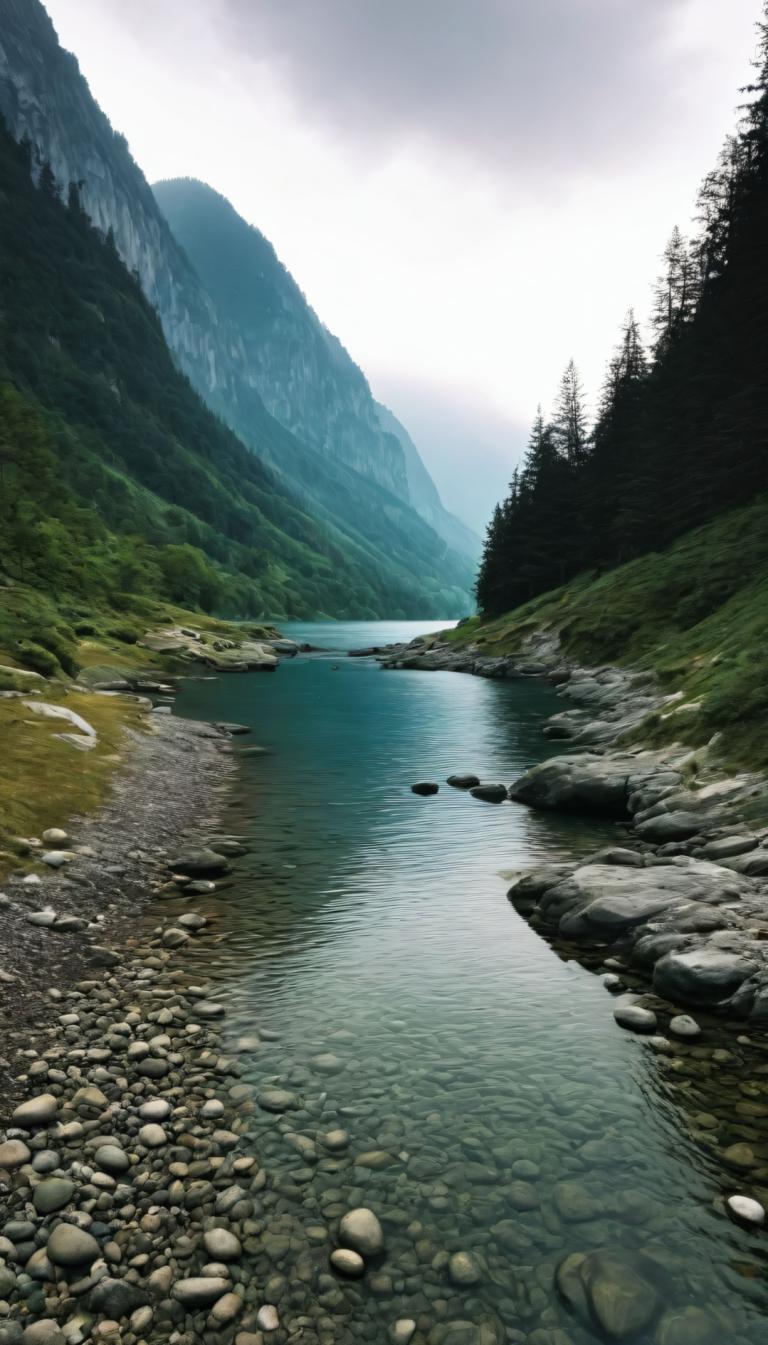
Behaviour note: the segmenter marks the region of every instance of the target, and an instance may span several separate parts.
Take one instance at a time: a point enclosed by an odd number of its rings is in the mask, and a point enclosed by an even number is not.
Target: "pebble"
[[[156,1148],[164,1146],[167,1142],[167,1136],[165,1131],[161,1125],[153,1123],[148,1123],[141,1127],[138,1134],[139,1141],[144,1145],[150,1148]]]
[[[470,1287],[479,1284],[482,1278],[482,1273],[476,1259],[470,1252],[460,1251],[451,1255],[448,1268],[450,1277],[455,1285],[462,1287]]]
[[[58,1102],[56,1097],[48,1092],[32,1098],[16,1107],[12,1115],[12,1124],[25,1129],[31,1129],[48,1124],[55,1119],[58,1111]]]
[[[364,1274],[365,1264],[362,1256],[357,1252],[347,1248],[338,1248],[332,1252],[330,1259],[332,1266],[343,1275],[352,1278],[359,1278]]]
[[[676,1015],[669,1021],[669,1031],[674,1035],[682,1038],[691,1039],[695,1038],[701,1035],[701,1029],[699,1025],[693,1018],[688,1015]]]
[[[31,1153],[28,1147],[23,1141],[14,1139],[0,1143],[0,1168],[14,1169],[30,1161]]]
[[[228,1280],[220,1276],[199,1276],[179,1280],[173,1285],[172,1294],[174,1298],[184,1306],[191,1308],[209,1306],[224,1295],[230,1288]]]
[[[617,1005],[614,1011],[614,1018],[618,1025],[628,1030],[643,1033],[653,1033],[657,1027],[657,1017],[651,1010],[645,1009],[640,1006],[632,1004],[633,1005]]]
[[[60,1222],[49,1236],[46,1248],[49,1259],[56,1265],[64,1267],[73,1267],[93,1262],[100,1256],[101,1250],[97,1241],[90,1233],[73,1225]]]
[[[257,1323],[260,1329],[266,1332],[271,1332],[279,1329],[279,1317],[276,1307],[272,1305],[266,1304],[259,1309],[257,1315]]]
[[[732,1195],[725,1200],[727,1208],[736,1221],[760,1228],[765,1222],[766,1212],[764,1208],[757,1200],[741,1195]]]

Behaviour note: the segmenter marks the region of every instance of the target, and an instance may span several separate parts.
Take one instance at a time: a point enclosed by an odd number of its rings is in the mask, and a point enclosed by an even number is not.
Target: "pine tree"
[[[663,254],[664,269],[656,284],[651,324],[655,334],[654,351],[657,358],[661,357],[672,343],[679,339],[686,325],[690,323],[694,315],[699,291],[699,274],[687,241],[676,225]]]
[[[559,395],[552,428],[556,446],[562,457],[572,466],[578,468],[584,461],[587,451],[587,432],[583,393],[576,365],[571,358],[561,380]]]

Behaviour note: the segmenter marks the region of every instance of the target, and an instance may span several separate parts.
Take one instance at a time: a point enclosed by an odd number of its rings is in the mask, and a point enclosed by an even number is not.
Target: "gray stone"
[[[47,1255],[53,1264],[64,1267],[73,1267],[91,1263],[101,1255],[101,1250],[97,1241],[91,1234],[73,1225],[60,1223],[49,1236],[47,1243]]]
[[[256,1101],[262,1109],[272,1112],[281,1112],[299,1108],[299,1100],[296,1094],[282,1089],[264,1089],[256,1095]]]
[[[65,1178],[52,1177],[41,1182],[35,1187],[33,1195],[33,1202],[36,1212],[45,1215],[60,1210],[70,1202],[75,1192],[75,1186],[73,1182]]]
[[[692,1017],[685,1015],[676,1015],[669,1021],[669,1030],[676,1036],[687,1039],[692,1039],[701,1035],[701,1028]]]
[[[447,783],[451,786],[458,789],[468,790],[476,787],[480,785],[480,779],[476,775],[470,774],[457,774],[447,777]]]
[[[500,803],[509,799],[509,792],[506,786],[502,784],[491,783],[489,784],[483,784],[473,787],[469,791],[472,797],[482,801],[494,803]]]
[[[625,1029],[641,1033],[650,1033],[655,1032],[657,1025],[657,1017],[652,1011],[633,1004],[618,1004],[614,1010],[614,1017],[617,1024]]]
[[[0,1168],[10,1170],[14,1169],[30,1161],[31,1153],[26,1144],[22,1140],[14,1139],[0,1143]]]
[[[66,1345],[66,1339],[55,1319],[43,1318],[24,1327],[22,1338],[23,1345]]]
[[[383,1249],[384,1239],[382,1227],[376,1215],[367,1207],[358,1207],[345,1214],[341,1221],[339,1231],[339,1240],[342,1245],[360,1253],[363,1257],[374,1256]]]
[[[227,1262],[236,1260],[241,1256],[242,1250],[239,1238],[230,1231],[218,1228],[209,1230],[204,1233],[203,1238],[205,1249],[209,1256],[218,1261]]]
[[[103,1314],[109,1318],[118,1320],[128,1316],[148,1304],[148,1296],[145,1290],[127,1280],[106,1276],[92,1289],[89,1301],[92,1312]]]
[[[695,1006],[715,1005],[731,997],[748,978],[756,972],[758,965],[741,954],[724,951],[710,944],[704,947],[668,953],[657,962],[654,969],[653,984],[657,993],[672,1001]]]
[[[439,790],[439,784],[432,782],[419,782],[411,785],[411,792],[417,795],[424,796],[428,796],[437,794]]]
[[[209,1306],[229,1291],[230,1285],[228,1280],[220,1276],[198,1276],[179,1280],[173,1285],[172,1296],[185,1307],[190,1309]]]
[[[482,1279],[482,1272],[476,1259],[470,1252],[460,1251],[453,1254],[450,1258],[448,1269],[451,1282],[460,1287],[469,1287],[479,1284]]]
[[[660,1314],[665,1277],[659,1264],[642,1252],[631,1254],[617,1248],[570,1254],[557,1268],[556,1281],[561,1298],[588,1329],[596,1329],[611,1342],[632,1341],[650,1327]]]
[[[727,1198],[726,1207],[733,1218],[738,1222],[755,1227],[762,1227],[765,1222],[766,1212],[764,1208],[758,1201],[746,1196],[736,1194]]]
[[[19,1105],[12,1114],[12,1121],[14,1125],[25,1129],[32,1129],[38,1126],[47,1125],[56,1118],[58,1110],[58,1102],[55,1096],[49,1093],[43,1093]]]
[[[365,1264],[362,1256],[356,1251],[346,1248],[338,1248],[332,1252],[330,1259],[332,1266],[341,1274],[349,1278],[359,1278],[364,1274]]]
[[[109,1173],[122,1174],[128,1170],[130,1163],[128,1156],[117,1144],[103,1144],[95,1151],[94,1160],[97,1167]]]

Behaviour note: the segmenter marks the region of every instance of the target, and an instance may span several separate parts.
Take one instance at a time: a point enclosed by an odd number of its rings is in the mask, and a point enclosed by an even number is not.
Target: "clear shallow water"
[[[621,840],[621,828],[481,803],[442,784],[437,797],[416,798],[409,784],[466,770],[504,783],[556,749],[541,737],[541,720],[560,706],[551,688],[444,674],[383,671],[373,662],[330,652],[285,661],[276,673],[185,684],[177,713],[249,723],[264,754],[242,756],[242,794],[226,815],[226,830],[245,836],[252,850],[208,909],[229,937],[196,955],[219,982],[233,1036],[262,1028],[281,1034],[243,1055],[245,1080],[276,1081],[298,1093],[304,1110],[283,1119],[256,1109],[252,1118],[261,1164],[271,1176],[262,1205],[262,1247],[252,1271],[285,1317],[324,1314],[321,1339],[384,1341],[393,1320],[413,1316],[426,1334],[443,1322],[486,1323],[487,1339],[541,1345],[583,1345],[600,1337],[561,1306],[553,1286],[554,1269],[566,1254],[599,1248],[652,1249],[672,1274],[663,1294],[669,1309],[702,1308],[710,1319],[668,1317],[634,1337],[643,1345],[755,1345],[768,1339],[761,1242],[732,1226],[713,1203],[721,1190],[756,1189],[725,1178],[712,1147],[754,1137],[755,1117],[733,1117],[734,1097],[765,1098],[760,1055],[714,1036],[670,1064],[615,1026],[600,978],[552,950],[505,902],[505,873]],[[357,1203],[373,1206],[385,1224],[388,1249],[380,1267],[353,1284],[330,1278],[320,1228]],[[341,650],[413,637],[424,625],[354,623],[290,627],[291,637]],[[339,1126],[349,1131],[349,1150],[334,1156],[318,1144],[319,1163],[308,1162],[284,1133],[293,1130],[312,1139]],[[472,1251],[482,1263],[482,1281],[469,1289],[451,1285],[444,1265],[445,1253]],[[313,1058],[329,1051],[339,1059],[338,1073],[319,1070]],[[726,1044],[733,1060],[713,1065],[710,1051]]]

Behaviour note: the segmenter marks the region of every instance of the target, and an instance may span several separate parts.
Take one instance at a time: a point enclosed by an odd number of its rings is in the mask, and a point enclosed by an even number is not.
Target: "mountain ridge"
[[[179,366],[211,408],[292,488],[299,507],[364,552],[373,544],[377,556],[398,571],[424,576],[427,589],[446,593],[447,615],[459,615],[471,608],[472,562],[449,551],[444,541],[396,491],[396,485],[366,476],[345,461],[324,457],[285,428],[269,413],[252,378],[244,345],[235,327],[220,315],[182,247],[176,242],[139,167],[133,162],[124,137],[115,131],[92,97],[75,57],[61,49],[53,25],[39,0],[0,0],[0,108],[15,139],[30,141],[36,177],[47,162],[62,193],[75,181],[84,211],[101,233],[111,237],[128,268],[136,272],[145,294],[160,316],[166,338]]]

